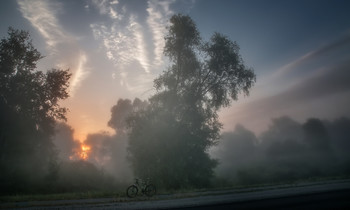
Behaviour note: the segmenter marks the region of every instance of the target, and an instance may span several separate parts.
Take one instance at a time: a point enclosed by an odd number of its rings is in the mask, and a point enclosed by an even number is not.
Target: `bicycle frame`
[[[155,194],[156,193],[156,189],[154,185],[150,183],[150,179],[144,180],[136,178],[135,181],[135,183],[128,187],[127,190],[127,196],[130,197],[135,197],[141,190],[141,193],[147,195],[147,196],[151,196]]]
[[[141,179],[136,178],[135,181],[135,183],[133,185],[138,188],[139,191],[140,189],[143,194],[144,192],[148,182],[145,181]]]

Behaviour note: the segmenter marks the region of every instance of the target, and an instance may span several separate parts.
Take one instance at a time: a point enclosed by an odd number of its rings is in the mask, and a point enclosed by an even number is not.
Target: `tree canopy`
[[[9,28],[8,33],[8,37],[1,39],[0,44],[0,142],[0,171],[1,169],[0,181],[1,189],[6,190],[9,188],[14,188],[13,183],[25,189],[26,184],[29,179],[37,179],[50,173],[48,165],[53,161],[55,153],[51,138],[54,133],[54,127],[56,120],[65,120],[66,108],[60,106],[58,102],[68,97],[68,82],[71,75],[68,70],[51,69],[46,72],[36,70],[37,62],[43,57],[38,50],[33,47],[30,37],[28,32]]]
[[[132,113],[142,109],[146,108],[148,105],[147,101],[142,101],[138,98],[135,98],[133,102],[131,100],[127,99],[119,99],[116,105],[114,105],[111,109],[111,118],[108,122],[108,126],[114,129],[120,134],[124,134],[127,128],[126,121],[127,117]]]
[[[164,54],[169,57],[172,63],[154,82],[157,93],[149,99],[150,103],[147,109],[141,110],[133,114],[129,119],[130,136],[129,145],[130,159],[133,165],[136,176],[150,177],[160,185],[167,188],[176,188],[193,186],[198,187],[208,186],[213,173],[213,169],[218,163],[207,155],[208,148],[216,143],[219,138],[219,133],[222,126],[218,119],[218,110],[223,107],[229,106],[232,100],[237,100],[240,93],[247,95],[255,80],[255,75],[252,69],[246,67],[239,53],[239,45],[221,34],[215,33],[207,43],[202,40],[196,25],[189,16],[179,14],[171,17],[169,31],[165,38]]]

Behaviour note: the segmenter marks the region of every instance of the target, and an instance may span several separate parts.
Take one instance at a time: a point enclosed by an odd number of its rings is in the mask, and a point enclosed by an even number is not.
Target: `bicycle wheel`
[[[131,198],[133,198],[137,195],[138,191],[138,188],[136,186],[132,185],[128,187],[127,190],[127,196]]]
[[[152,184],[150,184],[146,186],[145,190],[145,194],[150,197],[156,194],[156,187]]]

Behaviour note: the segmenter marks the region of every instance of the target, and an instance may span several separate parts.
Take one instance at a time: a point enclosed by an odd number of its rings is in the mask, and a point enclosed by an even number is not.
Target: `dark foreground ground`
[[[309,183],[289,185],[254,188],[248,188],[236,190],[215,191],[175,195],[159,195],[149,199],[144,197],[138,200],[124,198],[123,202],[114,198],[71,200],[47,201],[37,201],[13,203],[0,202],[0,209],[8,209],[12,208],[19,209],[189,209],[193,210],[202,209],[206,210],[209,209],[350,209],[350,180],[339,180],[319,183]]]
[[[343,190],[339,191],[334,191],[323,193],[317,193],[304,195],[284,197],[278,198],[272,198],[268,199],[247,201],[235,202],[223,204],[201,206],[191,207],[178,208],[172,209],[191,210],[209,210],[213,209],[218,210],[226,210],[233,209],[237,210],[244,209],[261,209],[265,210],[269,209],[306,209],[310,210],[327,209],[331,210],[336,209],[350,209],[350,190]]]

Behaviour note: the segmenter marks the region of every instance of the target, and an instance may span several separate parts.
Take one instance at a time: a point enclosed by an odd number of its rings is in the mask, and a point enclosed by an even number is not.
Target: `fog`
[[[88,156],[87,162],[88,161],[94,164],[98,167],[102,169],[116,179],[116,181],[123,183],[128,183],[132,182],[133,176],[131,170],[130,165],[127,160],[127,139],[125,135],[116,135],[110,136],[101,132],[100,134],[93,134],[89,135],[84,143],[87,145],[91,146],[91,150]]]
[[[74,130],[66,124],[61,123],[56,126],[56,134],[53,141],[57,150],[58,163],[57,172],[55,175],[54,188],[53,192],[71,192],[78,191],[101,190],[120,190],[118,191],[124,190],[125,187],[132,182],[133,176],[129,165],[126,158],[127,144],[127,140],[125,135],[115,135],[111,136],[106,133],[102,133],[90,134],[84,142],[80,142],[73,139]]]
[[[285,116],[278,118],[272,119],[268,129],[257,137],[253,132],[238,124],[232,132],[223,132],[218,144],[209,150],[210,156],[220,162],[215,169],[215,177],[214,184],[218,184],[217,180],[224,181],[220,184],[248,185],[266,183],[286,182],[326,177],[342,177],[350,174],[350,143],[349,139],[350,133],[350,118],[339,118],[332,121],[312,118],[302,123],[295,121],[291,117]],[[134,177],[127,156],[128,138],[124,131],[125,125],[120,121],[117,134],[111,135],[102,132],[89,135],[83,143],[91,148],[88,152],[88,158],[82,162],[76,154],[77,149],[82,145],[73,139],[73,129],[65,124],[58,124],[54,143],[58,150],[58,155],[61,161],[61,180],[82,183],[83,187],[94,186],[90,179],[96,179],[96,186],[106,181],[121,187],[131,183]],[[111,110],[111,119],[109,124],[116,125],[115,119],[121,119],[116,117],[126,110],[130,113],[138,107],[129,100],[121,100]],[[77,176],[75,167],[80,164],[82,172]],[[84,182],[84,177],[88,177],[88,181]]]
[[[61,122],[56,124],[55,135],[53,139],[53,142],[57,150],[59,159],[66,161],[67,161],[73,158],[79,150],[81,146],[80,144],[81,143],[76,140],[74,140],[73,133],[74,135],[74,130],[68,124]]]
[[[256,82],[257,75],[252,67],[244,62],[239,44],[228,35],[215,32],[205,40],[195,22],[189,15],[173,14],[166,4],[160,5],[171,18],[164,27],[165,16],[159,17],[159,25],[151,16],[157,13],[151,6],[147,10],[149,19],[141,21],[149,26],[144,28],[135,15],[130,15],[126,30],[130,32],[131,42],[122,43],[127,37],[113,36],[113,43],[102,34],[93,37],[96,41],[102,38],[107,51],[107,57],[95,57],[98,47],[89,48],[91,53],[81,51],[75,60],[70,52],[74,48],[66,46],[61,39],[73,40],[70,35],[50,36],[44,31],[62,31],[58,19],[48,14],[56,30],[44,30],[31,20],[31,10],[19,3],[23,17],[29,20],[33,26],[46,34],[47,53],[55,60],[71,55],[69,59],[53,66],[63,68],[65,62],[78,61],[79,65],[73,65],[65,70],[48,67],[45,71],[37,70],[37,64],[44,56],[33,45],[29,32],[8,28],[8,37],[0,40],[0,194],[81,192],[92,191],[124,191],[134,178],[150,178],[157,189],[172,190],[273,183],[333,177],[348,177],[350,173],[350,119],[345,117],[333,120],[311,118],[302,122],[294,120],[313,115],[331,117],[348,113],[349,97],[341,97],[349,93],[350,87],[349,59],[344,59],[350,43],[349,34],[314,51],[306,49],[296,52],[294,56],[310,52],[275,71],[260,70],[258,75],[265,75],[269,77],[256,88],[264,91],[257,93],[251,102],[241,104],[242,108],[232,108],[225,117],[231,120],[221,123],[218,111],[228,107],[242,96],[248,96]],[[96,118],[99,109],[104,110],[110,108],[110,119],[104,123],[114,130],[113,135],[104,131],[91,133],[81,142],[74,139],[74,128],[78,129],[84,122],[90,124],[84,129],[98,129],[100,123]],[[243,123],[242,113],[252,123],[284,114],[291,115],[272,119],[268,128],[259,135],[239,124],[234,126],[233,131],[221,133],[224,123],[226,130],[232,120]],[[109,47],[116,48],[122,53],[129,50],[138,52],[130,54],[129,64],[117,62],[118,68],[107,74],[101,74],[100,69],[109,69],[96,65],[109,60],[115,61]],[[139,99],[119,99],[113,107],[105,107],[112,100],[103,96],[124,95],[133,96],[138,93],[149,95],[149,91],[153,92],[145,102]],[[155,55],[146,49],[148,45],[163,51],[165,68],[160,74],[163,64],[152,67],[150,58]],[[68,106],[85,111],[75,111],[67,120]],[[158,31],[156,40],[144,35],[154,30]],[[93,23],[90,28],[94,33],[99,31],[99,24]],[[144,92],[143,85],[149,86],[153,78],[153,89]],[[98,84],[107,82],[106,77],[114,81],[107,86]],[[276,57],[275,62],[280,63],[289,60],[288,56],[282,60]],[[136,65],[136,69],[117,69]],[[65,56],[55,55],[57,50],[63,52]],[[86,12],[94,12],[85,5]],[[113,31],[124,29],[113,26]],[[289,47],[276,44],[280,49]],[[71,96],[71,101],[61,103]],[[325,100],[335,96],[337,100]],[[157,40],[163,40],[161,47]],[[149,78],[142,78],[146,72]],[[276,81],[277,86],[269,86]],[[85,78],[87,83],[80,84]],[[269,91],[276,87],[278,91]]]
[[[92,189],[111,188],[120,189],[133,182],[134,177],[132,172],[130,163],[127,159],[127,155],[128,139],[126,131],[126,120],[129,114],[147,106],[147,102],[136,98],[134,101],[127,99],[122,99],[118,100],[117,104],[111,108],[111,117],[107,124],[115,130],[117,134],[111,135],[104,132],[89,134],[84,142],[80,142],[74,139],[74,130],[68,125],[64,123],[58,123],[53,141],[57,151],[59,165],[58,180],[59,185],[71,186],[69,187],[58,188],[62,191]]]
[[[218,178],[221,178],[235,184],[248,184],[269,183],[300,180],[305,180],[314,178],[325,177],[345,176],[349,174],[350,170],[350,156],[348,151],[350,150],[350,120],[347,118],[340,118],[333,121],[322,120],[314,118],[310,118],[306,122],[300,123],[295,121],[289,117],[285,116],[279,118],[273,119],[268,129],[259,136],[248,130],[241,125],[237,125],[234,131],[222,133],[222,138],[219,144],[210,150],[211,156],[218,159],[220,163],[215,170]]]

